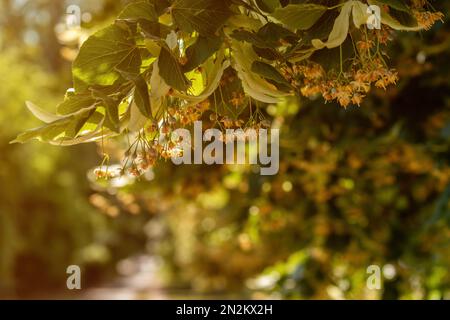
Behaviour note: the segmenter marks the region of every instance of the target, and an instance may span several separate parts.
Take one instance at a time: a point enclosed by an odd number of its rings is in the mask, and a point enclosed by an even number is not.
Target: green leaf
[[[398,10],[410,13],[411,11],[409,8],[403,1],[399,0],[378,0],[379,3],[387,5],[392,8]]]
[[[186,55],[188,62],[183,67],[183,71],[186,72],[190,71],[202,64],[204,62],[212,55],[219,50],[222,45],[223,41],[222,37],[207,38],[200,35],[195,42],[195,43],[190,46],[186,49]]]
[[[106,105],[106,116],[107,118],[113,126],[112,130],[117,132],[120,124],[120,122],[118,110],[118,104],[113,101],[114,100],[109,100],[108,103],[104,104]]]
[[[145,117],[139,109],[135,102],[133,101],[130,105],[128,110],[129,116],[129,120],[128,125],[127,127],[130,132],[136,132],[141,130],[145,125],[148,119]]]
[[[129,33],[125,30],[115,25],[112,25],[97,32],[86,41],[81,48],[78,56],[74,62],[73,67],[74,86],[77,92],[85,91],[90,85],[101,85],[105,86],[113,84],[121,78],[115,67],[128,60],[133,60],[135,49],[136,47],[134,41],[129,37]],[[130,68],[136,69],[131,71],[139,72],[139,67],[135,64],[129,63]]]
[[[395,30],[406,31],[418,31],[423,29],[423,27],[417,24],[417,22],[414,17],[407,13],[401,10],[396,10],[391,8],[390,12],[383,10],[381,12],[381,20],[382,24],[388,25],[390,27]],[[368,0],[369,4],[372,4],[380,6],[384,4],[377,0]]]
[[[84,112],[78,115],[72,120],[68,126],[65,131],[65,137],[71,138],[75,138],[78,134],[82,128],[91,116],[95,113],[95,109],[93,109],[86,112]]]
[[[298,37],[296,34],[289,30],[277,24],[270,22],[269,22],[259,29],[257,33],[260,38],[265,40],[266,41],[274,44],[279,45],[281,39],[294,39],[298,42]]]
[[[159,16],[165,13],[170,6],[170,2],[167,0],[152,0],[153,5],[154,3],[155,10],[158,16]]]
[[[230,66],[230,62],[228,59],[224,59],[224,50],[222,47],[217,53],[215,58],[210,57],[203,65],[204,69],[203,73],[206,79],[205,83],[205,87],[202,93],[198,95],[194,95],[176,92],[174,92],[174,96],[187,101],[186,106],[194,105],[203,101],[207,99],[212,95],[219,85],[223,75],[224,71]],[[158,84],[157,77],[156,67],[153,71],[152,76],[156,75],[156,79],[152,85],[152,88]],[[161,96],[164,91],[163,91],[157,96]],[[163,88],[164,90],[164,86],[158,85]],[[154,92],[152,89],[152,96]]]
[[[118,19],[123,20],[132,20],[145,19],[151,21],[157,21],[158,17],[154,7],[152,4],[146,1],[141,1],[139,2],[132,3],[125,7],[125,9],[119,14]]]
[[[136,47],[114,68],[120,73],[123,71],[130,73],[138,74],[140,73],[140,69],[142,62],[140,49]]]
[[[278,0],[256,0],[256,3],[258,6],[262,11],[272,13],[275,9],[280,7],[280,1]]]
[[[119,133],[120,131],[119,105],[122,99],[115,99],[109,96],[104,92],[100,90],[92,90],[93,95],[102,101],[102,105],[105,110],[105,114],[104,125],[109,129],[115,132]]]
[[[32,129],[18,135],[16,139],[9,143],[24,143],[36,139],[43,141],[50,140],[64,132],[66,127],[70,121],[70,119],[61,119],[41,127]]]
[[[64,101],[57,106],[57,112],[62,115],[66,115],[71,114],[80,110],[86,108],[90,107],[95,104],[96,101],[90,93],[76,94],[67,96]]]
[[[319,39],[325,41],[328,37],[333,28],[335,20],[336,20],[340,13],[338,10],[329,10],[323,14],[319,20],[315,23],[313,27],[309,29],[306,33],[302,35],[302,43],[309,45],[313,39]]]
[[[176,0],[172,7],[172,16],[176,24],[184,31],[189,33],[195,31],[196,31],[205,36],[211,37],[215,35],[218,29],[225,23],[232,13],[229,8],[229,1],[227,0],[220,1],[214,0]]]
[[[156,22],[145,20],[139,20],[138,23],[145,37],[151,39],[155,40],[166,39],[167,35],[172,31],[169,27],[158,22]]]
[[[163,99],[170,90],[170,88],[166,82],[163,79],[160,74],[159,67],[157,62],[153,63],[151,76],[149,85],[151,90],[150,93],[150,102],[152,110],[158,110],[162,103]],[[157,116],[154,113],[153,116]]]
[[[282,56],[279,52],[274,49],[270,48],[260,48],[253,45],[252,47],[256,54],[260,57],[267,60],[271,61],[276,60],[281,58]]]
[[[260,48],[273,48],[275,44],[269,42],[264,39],[263,39],[256,33],[245,30],[234,30],[232,34],[229,36],[236,40],[244,42],[247,42],[256,46]]]
[[[308,59],[321,65],[325,71],[329,71],[334,69],[338,73],[340,69],[340,61],[342,55],[342,64],[344,69],[351,67],[354,55],[354,48],[350,37],[347,37],[345,41],[338,47],[326,50],[318,50],[313,53]]]
[[[389,12],[390,16],[394,18],[396,20],[402,25],[408,27],[418,27],[418,23],[415,17],[411,14],[407,12],[394,9],[391,9]]]
[[[279,72],[276,68],[271,65],[268,64],[260,61],[254,61],[251,67],[251,71],[267,79],[269,79],[281,84],[288,86],[290,86],[290,84]]]
[[[150,102],[148,86],[146,82],[142,76],[138,76],[134,81],[135,85],[134,97],[134,101],[136,104],[139,110],[145,117],[152,118],[152,114]]]
[[[349,23],[350,15],[354,6],[355,2],[350,1],[345,3],[341,10],[339,15],[336,19],[334,23],[333,28],[328,37],[328,39],[325,43],[319,39],[313,39],[312,42],[313,46],[317,49],[322,49],[325,47],[329,48],[329,49],[338,47],[345,41],[348,35],[349,29],[350,24]]]
[[[352,9],[352,14],[353,20],[355,27],[360,28],[361,25],[367,24],[370,13],[366,12],[368,11],[368,7],[367,5],[360,2],[356,2]]]
[[[252,65],[258,58],[256,54],[249,43],[242,43],[234,40],[232,41],[233,57],[234,62],[233,66],[242,82],[243,87],[245,92],[253,98],[259,101],[267,103],[277,103],[280,97],[284,97],[288,94],[279,90],[272,84],[257,74],[251,71]]]
[[[168,85],[178,90],[182,91],[186,91],[189,87],[190,83],[182,71],[181,65],[179,63],[177,59],[169,48],[162,46],[160,54],[158,61],[159,73],[160,75],[166,83]]]
[[[317,21],[317,20],[329,9],[325,6],[314,4],[290,4],[285,7],[279,8],[273,12],[272,16],[292,30],[306,30],[312,27]]]
[[[30,101],[26,101],[26,105],[27,107],[34,116],[40,120],[46,123],[50,123],[57,120],[61,119],[61,116],[55,115],[47,111],[40,108],[31,102]]]

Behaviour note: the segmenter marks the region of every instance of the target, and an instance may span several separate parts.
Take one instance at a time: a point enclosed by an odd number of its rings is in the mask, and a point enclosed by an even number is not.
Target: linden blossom
[[[194,122],[194,139],[192,139],[190,131],[182,128],[176,129],[172,134],[181,139],[178,145],[179,153],[171,158],[172,162],[177,165],[184,164],[205,164],[209,165],[216,164],[259,164],[261,167],[260,171],[261,175],[275,175],[279,169],[279,129],[270,129],[270,144],[268,140],[268,130],[264,129],[255,130],[251,129],[244,130],[240,129],[227,129],[224,135],[220,130],[214,128],[208,129],[203,133],[201,120]],[[204,142],[210,142],[203,148]],[[270,155],[267,153],[270,145]],[[192,160],[192,149],[194,154]],[[225,158],[224,155],[224,145],[225,147]]]

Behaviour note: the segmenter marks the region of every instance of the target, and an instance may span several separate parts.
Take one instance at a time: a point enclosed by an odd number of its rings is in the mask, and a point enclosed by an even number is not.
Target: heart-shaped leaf
[[[317,21],[317,20],[329,9],[325,6],[314,4],[291,4],[284,7],[278,8],[273,12],[272,16],[292,30],[306,30],[312,27]]]

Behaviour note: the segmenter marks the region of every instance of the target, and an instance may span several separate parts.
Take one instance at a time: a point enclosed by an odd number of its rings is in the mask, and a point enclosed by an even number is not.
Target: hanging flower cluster
[[[123,170],[137,176],[149,168],[160,158],[166,159],[179,153],[178,142],[170,139],[171,133],[177,128],[187,128],[197,120],[207,121],[210,126],[222,130],[240,128],[246,130],[270,127],[265,115],[265,106],[279,103],[286,97],[295,95],[310,98],[322,96],[325,102],[336,102],[343,107],[361,104],[372,88],[384,89],[397,83],[399,74],[388,65],[387,45],[395,38],[395,32],[428,30],[443,17],[442,13],[434,11],[425,0],[390,1],[364,0],[302,2],[292,1],[252,1],[180,0],[166,1],[142,0],[127,5],[113,24],[95,33],[84,42],[73,64],[73,87],[58,106],[56,114],[51,114],[30,103],[28,107],[36,117],[45,122],[43,126],[20,134],[15,141],[21,143],[36,139],[58,145],[69,145],[97,141],[123,134],[135,141],[129,145],[125,156]],[[380,8],[381,17],[372,16],[369,9],[375,6]],[[109,178],[111,173],[100,169],[97,173],[98,178]],[[368,25],[371,21],[379,22],[378,28]]]

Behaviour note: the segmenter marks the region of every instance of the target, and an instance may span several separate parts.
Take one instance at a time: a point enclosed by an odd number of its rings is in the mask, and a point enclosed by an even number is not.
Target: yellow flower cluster
[[[374,59],[371,63],[362,68],[353,70],[348,73],[343,73],[335,77],[327,76],[321,66],[317,64],[302,67],[297,69],[304,77],[304,86],[300,88],[300,92],[307,97],[312,97],[318,94],[322,95],[325,101],[329,102],[334,100],[338,102],[341,106],[346,107],[351,104],[360,105],[364,97],[370,90],[372,83],[375,87],[384,89],[391,84],[395,84],[398,80],[398,75],[396,71],[392,69],[387,69],[379,59]]]
[[[428,30],[438,21],[442,21],[443,23],[443,17],[444,17],[443,13],[439,12],[422,11],[414,10],[414,15],[418,23],[418,25],[422,27],[423,29]]]
[[[173,109],[172,116],[174,116],[180,119],[180,123],[185,126],[191,124],[196,121],[200,119],[203,113],[209,109],[210,105],[210,103],[208,99],[200,103],[193,106],[190,106],[186,108],[178,108],[175,112],[175,109]]]

